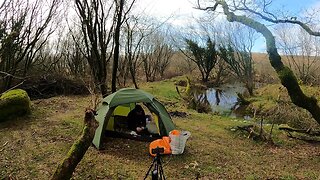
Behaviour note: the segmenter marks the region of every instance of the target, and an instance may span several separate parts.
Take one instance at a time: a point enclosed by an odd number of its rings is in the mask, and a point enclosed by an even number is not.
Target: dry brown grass
[[[268,55],[265,53],[253,53],[254,64],[255,74],[255,81],[259,83],[277,83],[280,81],[279,80],[275,71],[272,67],[268,58]],[[177,75],[182,75],[186,74],[191,75],[194,77],[200,78],[200,74],[197,69],[195,64],[194,63],[190,66],[191,65],[186,62],[186,57],[181,53],[176,53],[173,57],[170,65],[167,71],[166,72],[167,76],[166,77],[170,78]],[[313,75],[314,77],[312,81],[312,84],[317,85],[315,84],[320,84],[320,71],[313,71]],[[306,58],[302,57],[303,56],[297,57],[294,58],[301,63],[302,61],[306,62]],[[288,59],[286,56],[282,56],[282,60],[284,64],[288,65]],[[320,60],[313,66],[316,66],[320,68]],[[295,68],[293,71],[296,72]]]

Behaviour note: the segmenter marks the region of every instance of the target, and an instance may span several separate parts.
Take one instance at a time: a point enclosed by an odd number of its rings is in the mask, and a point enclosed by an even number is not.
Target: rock
[[[19,89],[14,89],[16,90],[11,90],[2,94],[0,98],[0,122],[10,119],[25,115],[30,113],[31,111],[30,106],[31,108],[31,103],[30,99],[28,95],[25,90]]]

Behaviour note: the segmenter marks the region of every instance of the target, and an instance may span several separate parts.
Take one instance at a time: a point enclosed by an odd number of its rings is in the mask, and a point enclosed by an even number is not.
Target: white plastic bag
[[[187,139],[191,136],[191,133],[188,131],[180,131],[180,134],[178,135],[173,135],[170,131],[169,136],[171,140],[170,145],[172,152],[172,154],[182,154],[184,151]]]

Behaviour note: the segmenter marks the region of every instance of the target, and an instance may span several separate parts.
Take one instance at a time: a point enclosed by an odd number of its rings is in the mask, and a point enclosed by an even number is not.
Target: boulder
[[[31,102],[27,92],[21,89],[13,89],[15,90],[11,90],[4,93],[0,96],[0,122],[10,119],[25,115],[30,113],[31,111]]]

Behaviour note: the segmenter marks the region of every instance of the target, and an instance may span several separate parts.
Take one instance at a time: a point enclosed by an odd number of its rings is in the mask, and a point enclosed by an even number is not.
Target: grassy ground
[[[261,88],[255,91],[255,96],[248,99],[252,102],[247,109],[253,112],[260,116],[264,116],[270,122],[289,124],[292,127],[303,129],[313,128],[314,129],[320,129],[319,125],[312,117],[309,112],[305,110],[294,105],[291,101],[286,89],[282,85],[278,84],[273,84]],[[312,96],[316,98],[319,103],[320,97],[320,88],[318,87],[305,86],[301,86],[304,93],[308,96]]]
[[[176,110],[188,112],[188,116],[184,118],[173,118],[174,123],[181,129],[190,131],[192,135],[187,143],[184,155],[164,157],[164,171],[167,179],[195,179],[199,177],[203,179],[320,179],[320,146],[289,139],[281,132],[276,131],[275,145],[256,142],[249,138],[244,134],[230,130],[233,126],[247,124],[241,120],[216,116],[209,114],[200,114],[185,108],[175,91],[174,80],[169,80],[158,83],[144,84],[142,88],[152,93],[162,101],[170,111]],[[63,158],[74,141],[80,135],[85,107],[89,104],[90,97],[81,97],[77,96],[67,97],[60,97],[33,101],[33,114],[28,117],[6,122],[0,124],[0,178],[7,176],[19,179],[48,179],[53,173],[57,165]],[[100,151],[90,147],[81,163],[78,165],[73,177],[75,179],[142,179],[153,159],[148,155],[148,143],[124,139],[118,139],[106,138],[104,144],[105,149]]]

